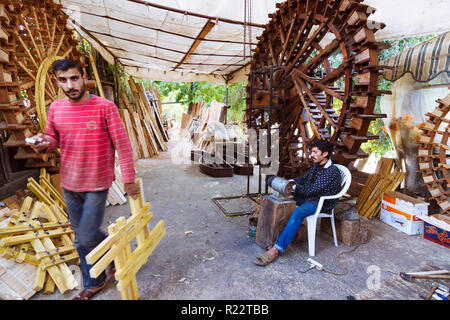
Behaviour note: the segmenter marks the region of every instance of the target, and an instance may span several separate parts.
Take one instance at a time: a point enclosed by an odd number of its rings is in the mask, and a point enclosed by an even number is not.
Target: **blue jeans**
[[[64,199],[67,206],[71,227],[74,231],[75,235],[74,246],[76,247],[80,260],[80,264],[83,280],[83,285],[85,289],[89,289],[99,287],[103,285],[106,279],[106,275],[103,271],[96,279],[90,277],[89,272],[92,266],[86,263],[86,256],[101,242],[106,238],[106,234],[99,229],[102,223],[104,214],[106,201],[108,190],[96,192],[73,192],[63,188]]]
[[[274,245],[275,248],[284,253],[288,246],[294,238],[298,231],[305,217],[309,216],[315,213],[317,207],[317,203],[304,202],[300,205],[297,205],[290,217],[287,224],[278,238]]]

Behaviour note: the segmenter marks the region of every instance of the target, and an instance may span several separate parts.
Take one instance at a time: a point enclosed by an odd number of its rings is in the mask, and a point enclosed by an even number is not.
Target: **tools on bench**
[[[449,292],[450,290],[448,287],[443,285],[439,283],[433,282],[433,286],[429,293],[428,293],[427,297],[421,297],[424,298],[426,300],[431,300],[429,299],[433,298],[436,300],[448,300],[448,298],[450,294]]]
[[[413,278],[428,279],[450,279],[450,271],[446,270],[434,270],[432,271],[416,272],[412,272],[406,273],[402,272],[400,273],[400,277],[405,280],[411,282],[413,281]]]

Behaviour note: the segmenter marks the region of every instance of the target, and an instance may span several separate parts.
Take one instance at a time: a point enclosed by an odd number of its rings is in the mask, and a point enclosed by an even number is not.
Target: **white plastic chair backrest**
[[[343,185],[343,187],[341,191],[336,195],[336,197],[340,197],[344,195],[348,190],[351,184],[352,177],[350,172],[348,168],[344,166],[339,164],[335,164],[336,167],[340,170],[342,178],[341,185]]]

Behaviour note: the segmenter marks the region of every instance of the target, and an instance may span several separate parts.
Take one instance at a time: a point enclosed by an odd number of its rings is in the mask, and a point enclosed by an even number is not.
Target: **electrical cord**
[[[343,276],[347,274],[348,274],[349,270],[348,269],[342,262],[339,258],[342,254],[352,253],[353,252],[362,245],[360,244],[348,251],[341,251],[336,257],[339,263],[346,271],[343,273],[338,273],[330,270],[324,267],[323,266],[322,271],[335,275],[339,276]]]

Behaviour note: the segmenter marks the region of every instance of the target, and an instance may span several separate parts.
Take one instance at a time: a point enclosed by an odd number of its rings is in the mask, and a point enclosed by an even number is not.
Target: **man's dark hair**
[[[333,150],[333,146],[329,141],[321,139],[315,139],[309,146],[310,149],[314,147],[317,147],[322,153],[327,152],[328,152],[327,158],[329,159],[331,157]]]
[[[81,76],[83,76],[84,72],[81,66],[78,62],[71,59],[59,59],[53,64],[52,71],[55,76],[57,71],[66,71],[70,69],[75,68],[80,72]]]

